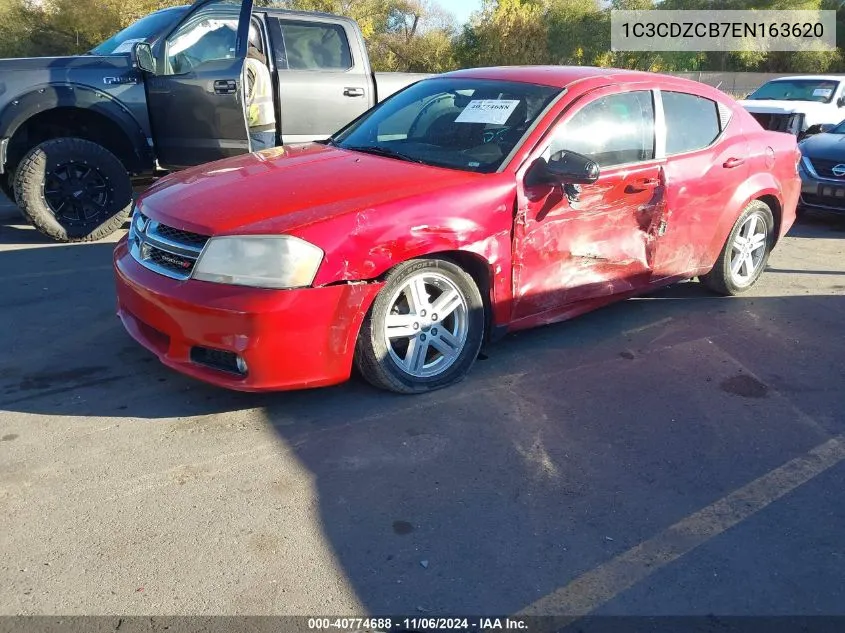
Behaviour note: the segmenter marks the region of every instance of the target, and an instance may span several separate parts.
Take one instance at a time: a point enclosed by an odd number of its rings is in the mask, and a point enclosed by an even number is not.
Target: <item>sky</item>
[[[459,24],[463,24],[467,22],[471,13],[481,8],[482,0],[439,0],[439,4],[446,10],[455,15]]]

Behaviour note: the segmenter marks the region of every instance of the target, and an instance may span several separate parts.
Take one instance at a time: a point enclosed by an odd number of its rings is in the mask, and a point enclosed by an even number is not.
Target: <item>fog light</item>
[[[246,361],[240,356],[236,356],[236,364],[238,371],[242,374],[247,374],[248,369]]]

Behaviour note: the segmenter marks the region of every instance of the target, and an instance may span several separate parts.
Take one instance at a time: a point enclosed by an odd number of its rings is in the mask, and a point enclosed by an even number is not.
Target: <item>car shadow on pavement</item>
[[[75,420],[87,417],[127,419],[121,424],[142,425],[177,418],[212,432],[219,417],[257,409],[260,420],[311,474],[318,501],[323,535],[361,604],[372,614],[499,614],[517,611],[602,562],[842,430],[840,417],[845,297],[838,295],[715,297],[697,283],[683,283],[564,323],[515,334],[486,349],[469,377],[454,387],[421,396],[399,396],[374,390],[358,379],[334,388],[273,394],[240,394],[212,388],[166,369],[125,334],[115,315],[110,243],[2,250],[0,260],[4,273],[0,303],[0,342],[10,352],[0,363],[0,410]]]
[[[34,230],[28,225],[23,217],[10,217],[0,218],[0,245],[5,246],[13,246],[47,244],[51,244],[50,239]]]
[[[810,238],[842,238],[845,233],[845,214],[832,213],[817,211],[806,211],[796,222],[789,232],[789,237]]]
[[[148,419],[201,415],[261,407],[283,410],[290,419],[317,425],[344,423],[335,414],[340,409],[351,417],[390,407],[400,410],[427,397],[409,398],[376,390],[356,376],[346,384],[324,389],[262,394],[229,392],[181,375],[161,365],[155,357],[130,338],[116,317],[111,255],[114,244],[43,245],[35,231],[23,226],[15,244],[45,246],[0,252],[0,262],[5,272],[0,307],[0,336],[11,353],[0,365],[0,408],[50,415],[97,416],[131,416]],[[560,367],[586,361],[599,343],[612,346],[617,354],[626,346],[619,330],[644,328],[650,319],[680,317],[690,307],[674,301],[658,310],[649,308],[645,299],[635,299],[566,323],[514,334],[486,349],[471,375],[497,381],[516,370],[530,371],[534,352],[550,353],[554,348],[567,357]],[[705,304],[723,301],[693,282],[670,287],[655,296],[688,299]],[[513,365],[514,358],[525,358],[526,366]],[[471,388],[473,377],[456,388]],[[131,379],[132,389],[123,387]]]

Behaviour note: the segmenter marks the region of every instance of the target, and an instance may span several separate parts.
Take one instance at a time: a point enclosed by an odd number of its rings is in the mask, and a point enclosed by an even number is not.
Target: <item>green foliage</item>
[[[687,71],[710,70],[769,72],[845,72],[845,7],[845,3],[833,0],[483,0],[482,8],[460,30],[437,0],[255,0],[256,5],[319,11],[350,16],[359,23],[367,43],[373,68],[380,71],[443,72],[454,68],[490,65],[557,64],[612,66],[655,71]],[[614,52],[610,50],[610,9],[723,9],[837,9],[839,48],[831,52],[775,53],[660,52],[656,53]],[[0,0],[0,57],[73,54],[85,52],[120,29],[154,10],[183,3],[189,0]],[[439,0],[447,7],[449,0]]]
[[[70,55],[86,52],[118,31],[146,14],[164,7],[184,4],[184,0],[45,0],[37,2],[30,0],[0,0],[0,57]]]

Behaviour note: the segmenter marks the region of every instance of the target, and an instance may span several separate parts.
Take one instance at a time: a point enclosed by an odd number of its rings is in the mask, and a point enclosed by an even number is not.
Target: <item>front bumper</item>
[[[801,208],[822,210],[830,212],[845,213],[845,178],[841,182],[823,178],[809,172],[803,164],[799,171],[802,183],[799,204]]]
[[[283,390],[333,385],[347,380],[350,375],[356,338],[365,314],[382,284],[376,283],[344,284],[315,288],[288,290],[269,290],[210,283],[193,280],[178,281],[155,273],[140,265],[130,254],[124,237],[114,250],[114,267],[117,291],[118,315],[127,331],[135,340],[158,356],[162,363],[189,376],[223,387],[243,391]],[[197,348],[238,355],[246,362],[247,370],[245,374],[220,369],[205,363],[205,356],[196,354]]]

